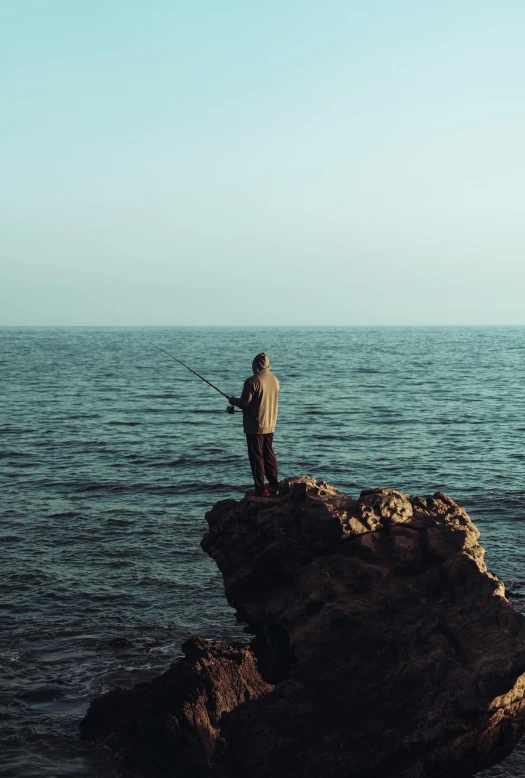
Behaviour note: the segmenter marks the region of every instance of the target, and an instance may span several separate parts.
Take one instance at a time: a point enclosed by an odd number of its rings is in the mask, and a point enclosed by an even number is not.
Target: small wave
[[[112,561],[106,562],[107,567],[111,569],[118,569],[128,567],[134,567],[134,562],[130,561],[122,560]]]
[[[80,512],[70,511],[66,511],[64,512],[59,512],[53,513],[48,515],[49,518],[79,518],[83,516]]]
[[[117,426],[128,426],[132,427],[140,425],[140,422],[134,422],[136,421],[131,422],[119,421],[111,421],[107,422],[108,425]]]
[[[177,395],[173,393],[166,393],[162,394],[147,394],[143,395],[144,398],[153,399],[177,399]]]
[[[194,409],[190,411],[191,413],[196,414],[217,414],[218,412],[222,412],[220,408],[216,408],[218,409]]]
[[[205,483],[199,482],[188,482],[176,487],[152,487],[153,491],[178,493],[177,492],[185,493],[189,492],[210,493],[214,493],[238,491],[244,492],[244,489],[232,489],[231,485],[217,482],[209,482]]]
[[[423,426],[422,421],[415,419],[408,419],[397,418],[393,419],[384,419],[376,423],[382,426],[396,426],[416,424]]]
[[[15,572],[8,574],[7,577],[10,582],[29,583],[43,583],[52,580],[50,576],[45,573],[41,571],[38,571],[34,573],[29,573]]]
[[[144,515],[141,511],[132,508],[128,508],[121,506],[120,507],[108,510],[107,513],[108,515],[117,514],[117,518],[121,518],[124,516],[129,516],[133,518]]]
[[[10,663],[18,662],[23,657],[25,653],[25,649],[18,649],[11,653],[5,652],[0,653],[0,663],[6,661]]]
[[[114,594],[107,592],[101,594],[95,593],[89,594],[89,599],[90,603],[101,603],[103,604],[113,602],[118,603],[122,602],[123,606],[130,599],[129,595],[120,593]]]
[[[62,690],[54,686],[42,686],[29,690],[18,695],[18,698],[28,702],[45,702],[54,700],[58,697],[62,696],[63,692]]]
[[[103,492],[107,491],[112,494],[134,494],[138,493],[151,494],[173,494],[193,492],[204,493],[210,493],[223,492],[227,490],[231,491],[231,486],[223,483],[208,482],[206,483],[190,481],[174,486],[172,485],[164,485],[161,483],[116,483],[112,482],[106,483],[96,483],[92,482],[84,483],[68,483],[67,488],[82,493]]]
[[[30,428],[18,428],[6,426],[4,427],[0,427],[0,434],[11,435],[19,435],[31,433],[35,433],[37,430]]]
[[[122,636],[107,639],[102,641],[97,641],[96,650],[118,649],[129,648],[135,647],[133,641],[126,637]]]
[[[92,482],[87,483],[76,483],[72,482],[69,486],[73,489],[80,492],[86,492],[113,491],[117,492],[126,491],[133,491],[134,487],[125,486],[120,483],[106,483],[100,482],[96,483]]]
[[[188,457],[182,457],[178,459],[166,462],[157,462],[149,463],[148,467],[175,467],[183,465],[194,464],[196,463],[190,461]],[[145,460],[144,464],[148,464]]]

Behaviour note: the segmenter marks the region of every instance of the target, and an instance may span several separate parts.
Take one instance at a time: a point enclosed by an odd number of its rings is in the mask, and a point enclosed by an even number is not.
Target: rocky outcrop
[[[139,684],[130,690],[117,689],[94,700],[80,726],[82,739],[104,741],[105,745],[123,753],[122,765],[126,775],[147,778],[175,775],[179,778],[207,778],[215,774],[215,766],[223,762],[225,743],[219,732],[219,723],[223,713],[231,710],[239,704],[268,692],[272,687],[262,680],[250,646],[207,641],[199,637],[194,637],[183,644],[184,658],[173,664],[167,672],[150,682]]]
[[[255,646],[268,678],[277,684],[272,692],[229,713],[222,719],[229,757],[243,777],[294,776],[302,778],[422,778],[432,776],[468,776],[509,754],[525,725],[525,620],[505,598],[503,584],[486,570],[478,532],[464,510],[443,494],[413,499],[390,489],[366,491],[355,501],[323,483],[305,478],[288,480],[278,501],[223,501],[207,515],[210,530],[202,545],[222,570],[227,598],[256,635]]]
[[[390,489],[368,490],[356,501],[320,481],[299,477],[283,482],[279,498],[220,501],[207,515],[210,530],[201,544],[221,568],[227,599],[254,635],[251,646],[231,646],[195,638],[184,646],[186,657],[159,679],[126,692],[116,691],[94,702],[83,725],[84,736],[107,739],[107,744],[127,747],[126,763],[140,776],[222,776],[246,778],[465,778],[507,756],[525,728],[525,620],[505,598],[503,584],[486,570],[478,532],[464,510],[443,494],[414,499]]]

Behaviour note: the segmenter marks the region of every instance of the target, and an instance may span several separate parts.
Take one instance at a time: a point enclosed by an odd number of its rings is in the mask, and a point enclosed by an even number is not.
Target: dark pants
[[[256,492],[264,492],[265,475],[270,485],[277,485],[278,481],[278,467],[275,455],[273,451],[273,433],[265,434],[246,434],[249,459],[253,476]]]

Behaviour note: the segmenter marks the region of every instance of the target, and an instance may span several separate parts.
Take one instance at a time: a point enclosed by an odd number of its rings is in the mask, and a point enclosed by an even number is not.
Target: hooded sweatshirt
[[[256,356],[252,364],[253,375],[245,380],[241,398],[231,398],[232,403],[243,409],[243,426],[245,434],[262,434],[273,433],[276,425],[278,409],[278,397],[280,390],[279,380],[270,371],[270,362],[268,356],[263,352]]]

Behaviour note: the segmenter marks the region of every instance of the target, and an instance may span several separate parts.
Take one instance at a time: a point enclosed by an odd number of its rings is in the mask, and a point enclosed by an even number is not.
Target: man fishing
[[[157,344],[151,344],[184,367],[220,394],[228,399],[231,405],[225,411],[230,414],[234,413],[234,404],[243,410],[243,427],[246,434],[249,458],[254,480],[254,490],[249,491],[246,496],[269,497],[276,495],[278,482],[278,468],[273,448],[273,435],[276,425],[280,387],[278,379],[270,373],[270,364],[268,356],[263,352],[257,355],[252,363],[253,374],[245,381],[241,398],[230,397],[201,375]],[[265,487],[265,475],[269,484]]]
[[[249,491],[246,496],[267,497],[277,495],[278,467],[273,448],[273,436],[277,419],[280,385],[278,380],[270,371],[270,360],[264,352],[257,355],[252,363],[253,375],[245,380],[241,398],[230,397],[229,402],[243,410],[243,426],[246,436],[249,459],[254,481],[254,490]],[[265,487],[265,475],[269,484]]]

